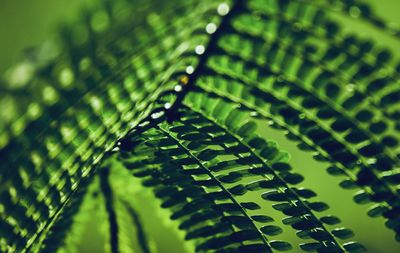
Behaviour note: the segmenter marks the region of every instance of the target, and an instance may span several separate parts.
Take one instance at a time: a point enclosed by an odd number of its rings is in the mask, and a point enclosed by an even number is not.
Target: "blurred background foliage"
[[[99,0],[0,0],[0,73],[4,73],[8,67],[22,59],[25,49],[44,43],[48,39],[56,38],[59,26],[64,22],[70,23],[79,17],[80,8],[89,8]],[[312,159],[312,154],[301,151],[280,132],[263,127],[265,136],[278,142],[282,148],[291,153],[295,170],[301,170],[305,178],[304,186],[314,189],[319,195],[320,199],[326,201],[331,207],[331,213],[336,214],[343,219],[343,226],[352,228],[356,235],[354,239],[362,243],[373,253],[393,253],[400,252],[400,244],[396,243],[391,232],[384,227],[384,222],[383,218],[371,219],[366,215],[365,207],[354,204],[351,191],[342,189],[337,186],[339,179],[328,177],[322,168],[328,165],[317,162]],[[149,237],[150,245],[154,252],[169,253],[191,252],[193,247],[182,239],[184,235],[178,231],[177,225],[168,220],[168,212],[159,208],[159,202],[152,197],[151,190],[141,187],[135,178],[127,176],[127,172],[117,166],[111,175],[118,179],[113,181],[114,189],[118,188],[118,194],[129,195],[129,199],[134,202]],[[72,236],[67,240],[75,245],[75,252],[108,252],[106,215],[104,207],[104,199],[98,194],[95,181],[91,194],[85,201],[85,211],[89,217],[85,223],[80,224],[80,235]],[[400,53],[400,46],[399,42],[364,23],[338,16],[338,20],[345,23],[350,32],[356,30],[362,35],[374,36],[381,45],[390,47],[399,59]],[[400,0],[369,0],[376,11],[390,22],[400,23]],[[132,227],[127,227],[125,232],[129,236],[124,239],[128,242],[130,233],[132,241],[132,250],[122,248],[122,252],[141,252],[135,240],[137,231]],[[278,239],[290,241],[295,245],[300,240],[289,230],[281,234]],[[299,248],[295,247],[291,252],[299,252]],[[68,253],[72,248],[63,250]],[[277,215],[276,219],[282,218]]]

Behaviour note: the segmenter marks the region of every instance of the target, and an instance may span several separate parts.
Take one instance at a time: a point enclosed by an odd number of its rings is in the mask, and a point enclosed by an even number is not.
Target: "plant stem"
[[[102,192],[105,199],[105,203],[106,211],[108,215],[109,224],[110,238],[111,253],[117,253],[119,252],[118,245],[118,226],[116,214],[113,204],[113,196],[112,189],[109,182],[109,176],[110,172],[108,167],[105,167],[100,170],[99,176],[100,174],[100,187]]]

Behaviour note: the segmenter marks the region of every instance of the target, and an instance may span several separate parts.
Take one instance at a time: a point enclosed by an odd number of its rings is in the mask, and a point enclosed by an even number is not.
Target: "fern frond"
[[[379,139],[383,129],[387,127],[386,122],[392,126],[394,122],[388,121],[380,121],[373,123],[366,123],[362,116],[365,111],[360,111],[359,106],[351,115],[347,112],[357,104],[364,101],[359,96],[352,93],[346,94],[340,100],[342,104],[328,97],[335,89],[331,86],[327,95],[322,94],[309,85],[302,85],[302,81],[297,76],[293,77],[287,72],[278,72],[273,69],[277,61],[272,58],[257,57],[255,52],[264,52],[262,46],[249,48],[243,40],[236,39],[225,42],[220,56],[212,55],[207,66],[208,76],[214,79],[216,75],[222,75],[221,79],[228,79],[226,94],[231,95],[242,91],[238,84],[248,87],[247,91],[248,99],[253,93],[253,96],[264,97],[265,102],[273,105],[270,114],[281,113],[286,120],[286,124],[301,125],[301,132],[314,136],[311,140],[324,149],[334,160],[341,163],[350,170],[358,166],[356,184],[362,186],[366,185],[371,187],[375,193],[372,199],[378,202],[386,201],[393,210],[387,210],[385,216],[390,219],[397,219],[395,214],[399,203],[396,188],[397,183],[393,176],[389,180],[389,175],[397,175],[396,167],[400,160],[391,148],[392,141],[382,143]],[[262,55],[268,55],[268,52],[275,54],[280,51],[275,48],[267,49]],[[379,111],[371,109],[367,110],[373,115],[379,115]],[[397,143],[396,139],[389,136],[384,136],[384,140],[392,140]],[[273,66],[264,70],[266,62]],[[312,112],[308,110],[319,107],[324,107]],[[232,86],[232,81],[236,84],[236,90]],[[290,72],[290,68],[281,68]],[[319,136],[319,143],[314,137]],[[354,123],[353,116],[358,122]],[[336,94],[341,92],[336,89]],[[211,83],[207,82],[203,87]],[[321,136],[326,136],[321,140]]]
[[[368,101],[377,108],[385,108],[386,110],[373,113],[374,117],[381,114],[392,119],[396,119],[395,113],[390,112],[394,109],[390,107],[391,103],[395,103],[395,99],[398,89],[394,86],[377,84],[377,80],[396,83],[400,74],[388,64],[392,56],[388,48],[381,49],[373,48],[372,42],[365,41],[355,36],[344,35],[340,33],[341,28],[336,25],[334,21],[327,18],[322,10],[315,10],[305,17],[300,15],[301,11],[296,12],[292,11],[288,13],[278,10],[271,11],[270,9],[265,10],[265,5],[249,0],[249,8],[257,15],[246,15],[242,18],[243,22],[236,22],[234,26],[237,32],[243,33],[252,36],[252,41],[256,41],[263,37],[263,43],[269,45],[275,50],[282,51],[287,55],[282,58],[282,63],[288,66],[281,65],[283,70],[293,67],[297,63],[292,55],[298,56],[303,63],[298,71],[300,79],[309,80],[306,76],[312,74],[313,69],[320,69],[325,78],[331,78],[329,85],[337,86],[341,90],[347,88],[340,83],[352,84],[351,89],[357,92],[357,97],[364,98],[368,97]],[[326,89],[324,79],[312,83],[318,89]],[[248,30],[249,22],[258,24],[254,29]],[[384,70],[391,70],[382,78],[382,71]],[[334,33],[330,32],[332,26],[337,26]],[[292,38],[296,38],[296,45],[291,44]],[[276,22],[281,25],[277,28],[273,28]],[[377,92],[377,87],[383,94]],[[263,49],[259,45],[257,49]],[[302,9],[300,4],[297,8]],[[319,43],[323,40],[325,44]],[[388,99],[383,99],[384,95]],[[262,27],[268,29],[260,29]]]
[[[273,238],[283,233],[282,227],[273,220],[275,210],[286,216],[283,221],[301,240],[300,248],[305,251],[328,252],[360,252],[366,250],[360,243],[347,241],[353,234],[351,230],[338,226],[340,218],[324,213],[329,207],[326,203],[314,200],[316,192],[299,186],[304,176],[293,172],[288,162],[289,154],[280,150],[275,142],[260,137],[256,131],[258,122],[286,131],[288,138],[298,143],[299,148],[317,152],[315,159],[329,162],[328,174],[346,176],[339,186],[348,189],[360,189],[353,199],[358,203],[376,202],[368,211],[370,217],[384,216],[388,227],[395,231],[396,237],[400,241],[400,113],[399,64],[395,67],[395,55],[389,47],[379,47],[375,40],[363,39],[357,34],[347,34],[331,12],[358,17],[398,40],[400,29],[393,27],[362,1],[258,0],[217,2],[212,0],[188,1],[103,0],[92,9],[83,11],[79,22],[61,30],[62,45],[39,48],[32,56],[13,69],[6,83],[1,80],[0,91],[5,94],[0,103],[0,116],[7,115],[0,122],[0,252],[55,252],[64,243],[83,200],[89,184],[98,172],[108,220],[111,252],[123,251],[118,215],[132,218],[130,225],[137,227],[138,242],[145,253],[150,251],[141,224],[129,198],[115,198],[108,173],[113,167],[102,169],[113,155],[117,156],[135,177],[142,178],[144,185],[153,188],[163,207],[172,210],[171,219],[180,221],[179,228],[186,231],[186,239],[195,241],[197,252],[267,252],[291,250],[291,243]],[[263,209],[266,204],[275,209],[270,213]]]
[[[146,145],[156,149],[153,160],[146,155],[151,154],[151,149],[144,149],[137,152],[135,148],[131,155],[123,154],[133,160],[142,154],[146,156],[139,161],[126,160],[125,164],[130,169],[141,170],[133,175],[151,177],[145,184],[151,186],[165,185],[165,190],[156,191],[156,196],[167,198],[163,206],[178,205],[177,201],[182,201],[181,205],[188,206],[205,197],[192,190],[190,195],[185,195],[185,191],[190,190],[179,182],[184,181],[185,175],[192,175],[190,187],[194,184],[203,186],[207,191],[211,191],[213,187],[219,188],[220,200],[231,200],[233,204],[238,206],[242,213],[242,223],[250,223],[244,217],[254,223],[254,218],[246,214],[254,208],[259,209],[258,203],[240,203],[235,199],[241,196],[245,197],[247,192],[273,189],[260,195],[267,200],[281,203],[272,205],[278,210],[289,216],[284,222],[290,225],[295,229],[303,231],[298,235],[303,238],[314,238],[316,242],[302,244],[301,248],[307,251],[318,250],[322,252],[329,250],[338,252],[348,250],[358,244],[351,242],[343,245],[339,244],[324,226],[320,219],[315,216],[314,212],[324,211],[328,206],[322,202],[309,202],[305,199],[313,197],[315,193],[307,189],[290,187],[289,185],[298,183],[303,180],[300,175],[291,173],[289,165],[285,163],[286,154],[278,151],[272,142],[267,142],[251,133],[254,129],[254,123],[248,122],[239,124],[241,116],[231,107],[221,104],[216,105],[207,100],[203,105],[202,110],[215,110],[208,112],[224,124],[228,121],[229,125],[221,125],[199,114],[193,114],[193,106],[188,110],[182,109],[181,116],[177,122],[169,126],[158,126],[159,133],[154,132],[140,140]],[[261,226],[260,231],[266,235],[273,236],[282,232],[279,227],[273,225]],[[171,176],[175,168],[165,168],[157,163],[170,164],[172,160],[181,166],[182,172],[175,177]],[[352,234],[349,230],[341,228],[333,231],[334,236],[343,239]],[[181,223],[181,228],[188,228],[182,224],[196,224],[200,221],[193,217],[188,221]],[[229,130],[232,126],[243,135],[233,134]],[[284,244],[272,242],[266,244],[271,246]],[[188,101],[199,101],[190,95]],[[181,192],[170,184],[182,187]],[[325,216],[321,220],[330,220],[331,216]],[[225,221],[227,217],[219,217],[221,222]],[[214,190],[206,195],[218,194]],[[261,150],[261,154],[255,153],[254,149]],[[192,198],[191,202],[187,203],[187,198]],[[236,158],[223,158],[228,155]],[[198,250],[204,249],[199,245]],[[218,146],[223,149],[219,151]],[[251,146],[248,142],[256,146]]]
[[[86,192],[83,198],[75,197],[68,204],[47,233],[42,245],[37,250],[37,252],[78,252],[79,245],[81,244],[87,222],[89,221],[95,209],[98,193],[98,181],[94,177],[86,188]],[[83,191],[86,187],[81,187]],[[77,202],[81,200],[81,204]]]
[[[161,25],[156,16],[145,29],[148,39],[141,38],[142,45],[162,39],[167,42],[145,50],[139,50],[128,59],[124,75],[118,71],[104,71],[105,67],[97,55],[80,55],[79,60],[71,59],[71,65],[66,65],[68,54],[64,55],[62,61],[48,64],[45,68],[38,70],[38,74],[34,76],[24,96],[10,97],[13,101],[20,101],[18,112],[26,112],[29,105],[35,105],[37,110],[33,118],[29,115],[19,114],[14,115],[19,121],[11,121],[11,125],[4,127],[10,129],[7,135],[8,143],[1,150],[1,156],[5,162],[1,164],[1,191],[4,208],[3,217],[15,217],[15,221],[7,222],[17,230],[4,235],[4,239],[10,242],[9,247],[16,249],[14,234],[21,240],[17,249],[21,250],[27,244],[22,238],[31,238],[45,227],[49,216],[54,216],[55,211],[65,202],[64,197],[74,190],[81,177],[91,173],[96,163],[100,162],[106,152],[113,148],[118,139],[150,112],[152,103],[165,88],[174,84],[168,81],[169,77],[185,65],[184,60],[180,64],[176,61],[190,49],[190,45],[180,42],[184,40],[208,40],[205,36],[195,35],[198,27],[185,25],[186,29],[180,29],[184,23],[193,22],[193,18],[198,19],[198,25],[204,24],[203,19],[211,9],[215,9],[215,4],[201,3],[194,13],[191,8],[179,9],[192,14],[176,20],[175,27],[166,26],[166,33],[152,31]],[[9,196],[9,190],[15,188],[30,200],[25,204]],[[28,207],[36,209],[32,212],[40,212],[39,218],[33,218],[24,211]],[[18,168],[18,172],[12,172],[13,177],[6,177],[11,168]],[[106,50],[105,45],[99,44],[97,51]],[[114,88],[117,82],[124,83],[123,88]],[[21,158],[27,154],[32,154],[21,163]],[[180,31],[177,37],[174,32],[178,26]],[[23,129],[25,135],[18,136]],[[16,210],[21,210],[18,218]],[[137,21],[144,22],[139,16]],[[167,65],[171,60],[174,65]],[[113,66],[115,70],[121,66]],[[135,62],[128,65],[129,61]],[[18,128],[13,126],[19,124]]]
[[[284,191],[288,198],[284,198],[289,204],[276,205],[276,209],[280,210],[285,214],[294,217],[294,219],[287,218],[292,227],[298,230],[302,230],[297,225],[301,223],[306,224],[311,227],[310,229],[299,233],[300,238],[304,234],[320,242],[320,244],[316,243],[306,244],[300,245],[303,250],[317,250],[322,252],[330,250],[331,245],[339,245],[332,237],[329,239],[329,233],[319,219],[314,216],[313,212],[319,212],[323,211],[328,207],[322,202],[312,202],[308,203],[308,198],[315,195],[312,191],[303,188],[299,189],[289,187],[289,185],[298,183],[303,180],[300,175],[290,173],[290,165],[281,162],[271,163],[271,157],[265,156],[265,150],[261,147],[262,140],[253,133],[254,129],[248,127],[252,124],[245,121],[240,123],[240,119],[246,118],[243,113],[241,118],[237,109],[222,101],[213,100],[201,94],[200,96],[188,96],[187,103],[192,104],[191,111],[204,111],[202,115],[206,112],[209,112],[208,120],[218,125],[226,131],[233,128],[236,134],[232,133],[238,141],[249,148],[255,157],[249,160],[256,161],[258,160],[266,166],[271,166],[270,171],[277,186],[283,187],[287,187]],[[273,201],[277,201],[281,200],[278,193],[282,188],[270,192]],[[261,188],[265,188],[262,181],[255,182],[256,189]],[[234,114],[236,118],[236,122],[231,122],[230,118]],[[267,193],[264,199],[270,200]],[[320,235],[325,235],[325,237],[317,237]],[[319,235],[314,234],[317,230]],[[346,250],[348,245],[344,244]],[[281,174],[276,172],[282,171]],[[255,184],[250,184],[251,187]],[[304,216],[298,217],[300,215]]]
[[[212,72],[214,76],[211,80],[206,77],[198,84],[204,89],[211,91],[215,94],[223,96],[236,102],[240,102],[245,107],[251,110],[258,112],[261,117],[272,121],[284,129],[289,129],[295,140],[309,140],[301,145],[310,144],[312,148],[322,152],[322,156],[324,160],[330,160],[333,166],[332,171],[336,168],[340,168],[338,173],[344,174],[357,185],[361,188],[368,187],[366,191],[371,193],[369,200],[377,202],[387,202],[387,208],[383,206],[379,206],[379,210],[388,212],[384,214],[388,219],[397,218],[395,214],[398,207],[398,196],[394,189],[397,184],[395,177],[398,173],[396,169],[386,173],[378,171],[377,175],[370,172],[370,170],[374,169],[373,165],[369,164],[370,160],[368,156],[364,158],[364,162],[360,164],[358,157],[360,152],[345,144],[352,140],[350,138],[359,138],[360,136],[356,134],[351,135],[340,142],[340,137],[327,127],[322,129],[317,118],[307,118],[305,109],[290,108],[285,100],[286,96],[278,97],[274,97],[267,90],[263,91],[258,88],[241,89],[241,85],[247,86],[248,80],[244,81],[229,77],[229,74],[221,76],[219,79],[215,79],[216,72]],[[259,98],[252,101],[251,93],[256,93]],[[376,167],[384,166],[385,159]],[[367,194],[364,192],[360,192],[361,196]],[[356,139],[353,142],[359,141]]]
[[[30,246],[32,247],[27,249],[33,252],[55,252],[64,244],[68,234],[71,230],[74,224],[76,217],[83,205],[84,198],[91,198],[87,195],[93,193],[93,188],[91,192],[89,187],[93,187],[93,183],[91,178],[81,181],[81,184],[79,188],[69,196],[69,200],[66,202],[64,207],[60,209],[59,214],[54,217],[52,223],[54,224],[49,224],[47,230],[43,230],[39,235],[38,242],[34,245]]]
[[[173,244],[174,239],[178,241],[177,243],[182,246],[181,250],[175,247],[176,251],[191,252],[194,250],[194,243],[184,241],[184,233],[178,229],[178,224],[169,219],[171,213],[169,209],[165,209],[159,208],[161,203],[159,199],[154,198],[152,190],[142,185],[140,178],[132,177],[131,172],[127,170],[121,163],[115,161],[112,165],[111,178],[112,186],[114,190],[116,202],[116,208],[120,230],[119,239],[120,237],[120,247],[122,252],[154,252],[175,250],[169,246],[170,250],[166,249],[162,242],[159,242],[159,237],[168,239],[167,245]],[[154,232],[150,227],[157,226],[157,231]]]
[[[152,149],[147,146],[141,148],[135,149],[135,155],[132,161],[124,161],[127,167],[134,170],[136,176],[150,176],[150,178],[143,183],[148,186],[158,186],[156,189],[156,196],[164,199],[163,203],[163,207],[174,207],[173,219],[184,218],[190,215],[189,219],[181,223],[181,228],[188,230],[187,239],[205,238],[210,237],[208,241],[202,242],[197,249],[219,248],[225,245],[236,244],[240,244],[241,240],[245,241],[253,239],[263,240],[262,236],[249,232],[252,230],[243,230],[243,239],[239,237],[240,233],[228,224],[220,224],[215,220],[226,216],[224,212],[239,215],[238,222],[244,220],[243,228],[249,228],[254,227],[253,222],[247,214],[243,207],[233,198],[232,193],[228,192],[218,180],[210,173],[208,168],[193,154],[190,149],[170,135],[165,129],[161,128],[158,130],[150,131],[147,136],[145,132],[143,137],[147,144],[152,146],[156,149],[153,157],[147,157],[146,154],[151,154]],[[193,167],[198,166],[199,173],[210,176],[210,179],[196,181],[190,174],[185,176],[179,167],[184,165]],[[175,145],[179,148],[173,148],[164,152],[160,149],[158,153],[157,142],[163,145]],[[224,191],[213,191],[208,193],[200,186],[209,187],[213,187],[220,186]],[[174,160],[168,160],[168,154],[175,155],[186,155],[187,157],[178,158]],[[226,200],[227,203],[214,204],[214,199]],[[266,245],[253,246],[260,249],[268,249]],[[247,208],[255,208],[252,204],[247,203]],[[159,170],[152,169],[157,165],[161,166]],[[193,198],[189,203],[185,198]],[[138,159],[140,153],[145,156]],[[229,234],[233,240],[229,242]],[[152,139],[146,141],[146,136]],[[246,234],[251,237],[246,239]],[[220,234],[220,238],[214,238]]]

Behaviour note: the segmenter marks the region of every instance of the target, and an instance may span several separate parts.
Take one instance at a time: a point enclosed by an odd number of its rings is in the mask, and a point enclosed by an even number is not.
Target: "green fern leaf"
[[[361,37],[358,31],[347,32],[347,22],[352,18],[377,30],[392,41],[399,42],[400,29],[391,25],[364,1],[310,0],[187,1],[101,0],[93,8],[82,11],[79,22],[60,29],[61,45],[51,44],[35,49],[31,56],[10,70],[0,85],[2,96],[0,103],[0,252],[56,252],[60,249],[68,250],[80,217],[91,194],[90,183],[99,175],[104,212],[108,217],[104,223],[108,229],[106,249],[114,253],[129,249],[128,225],[135,227],[137,244],[143,252],[152,252],[132,199],[120,192],[128,189],[116,186],[124,175],[110,176],[110,171],[121,169],[113,160],[117,158],[132,175],[149,187],[185,233],[185,239],[195,242],[196,251],[225,253],[286,251],[296,248],[281,235],[289,231],[298,237],[300,249],[307,252],[362,252],[367,249],[360,243],[348,240],[355,234],[342,225],[339,217],[327,213],[328,204],[316,199],[318,191],[303,187],[304,174],[300,169],[292,170],[289,153],[282,151],[276,142],[259,134],[273,128],[280,130],[302,150],[314,152],[314,158],[328,166],[328,174],[340,177],[339,187],[357,191],[352,199],[359,204],[374,203],[366,209],[369,217],[384,217],[386,226],[395,232],[396,239],[400,241],[400,148],[400,100],[398,55],[392,46],[379,46],[379,39],[372,36]],[[309,165],[296,163],[295,168]]]

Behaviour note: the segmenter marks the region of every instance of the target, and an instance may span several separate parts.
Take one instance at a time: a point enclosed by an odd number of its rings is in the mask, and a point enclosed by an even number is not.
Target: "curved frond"
[[[341,228],[332,230],[332,234],[326,229],[323,220],[329,224],[331,220],[339,221],[335,217],[327,215],[319,219],[314,213],[325,211],[328,207],[325,203],[309,201],[315,194],[312,190],[292,186],[302,181],[302,175],[289,172],[291,168],[287,161],[287,154],[280,151],[273,142],[266,141],[254,134],[255,123],[248,121],[240,122],[245,116],[226,103],[212,103],[213,101],[204,97],[208,101],[201,105],[213,118],[207,117],[193,107],[180,110],[180,119],[170,124],[163,123],[142,133],[140,138],[130,140],[136,147],[132,150],[125,150],[122,154],[125,165],[137,176],[146,178],[144,184],[155,188],[155,195],[164,200],[163,206],[174,209],[173,219],[189,215],[189,219],[181,222],[181,228],[187,230],[187,239],[203,238],[205,242],[201,241],[197,248],[200,251],[208,249],[217,249],[237,243],[235,235],[243,234],[243,241],[264,241],[265,247],[283,250],[289,247],[280,242],[266,239],[282,232],[281,227],[274,225],[262,225],[257,222],[272,222],[271,218],[260,210],[260,204],[256,202],[239,202],[252,192],[259,192],[259,201],[265,200],[273,202],[273,208],[289,216],[283,221],[298,231],[299,237],[306,239],[313,238],[314,242],[306,242],[300,247],[307,251],[336,252],[351,251],[350,247],[357,244],[351,242],[343,245],[337,242],[335,236],[343,240],[352,234],[348,229]],[[234,226],[211,234],[206,233],[210,227],[223,226],[224,222]],[[246,230],[252,227],[257,233],[246,238]],[[238,246],[239,252],[245,251],[244,246]],[[208,217],[211,224],[204,225]],[[210,215],[217,210],[223,213]],[[187,100],[201,100],[191,97]],[[204,232],[194,237],[200,231]],[[227,217],[224,213],[232,215]]]

